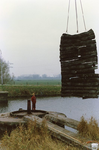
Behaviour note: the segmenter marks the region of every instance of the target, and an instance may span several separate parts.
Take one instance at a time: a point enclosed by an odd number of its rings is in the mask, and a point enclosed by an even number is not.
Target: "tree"
[[[3,84],[7,83],[13,80],[14,76],[10,77],[12,76],[9,74],[9,63],[8,63],[1,58],[0,59],[0,83]]]
[[[45,75],[44,73],[42,76],[43,79],[46,79],[47,77],[46,73]]]

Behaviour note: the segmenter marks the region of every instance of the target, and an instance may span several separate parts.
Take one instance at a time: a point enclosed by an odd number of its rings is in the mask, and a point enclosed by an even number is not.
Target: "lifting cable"
[[[78,32],[78,15],[77,8],[77,4],[76,0],[75,1],[75,6],[76,16],[76,20],[77,30],[77,34]],[[68,33],[68,29],[69,19],[70,5],[70,0],[69,0],[68,9],[67,23],[66,33],[67,31]],[[85,22],[83,9],[81,0],[80,1],[81,9],[82,13],[84,26],[86,32],[86,26]]]
[[[66,32],[68,32],[68,29],[69,17],[70,5],[70,0],[69,1],[68,7],[68,11],[67,22],[67,27]]]
[[[78,17],[77,8],[77,4],[76,0],[75,1],[75,8],[76,14],[76,18],[77,30],[77,34],[78,32]]]
[[[80,2],[82,13],[83,19],[85,30],[86,32],[86,26],[85,22],[83,9],[81,0],[80,1]]]

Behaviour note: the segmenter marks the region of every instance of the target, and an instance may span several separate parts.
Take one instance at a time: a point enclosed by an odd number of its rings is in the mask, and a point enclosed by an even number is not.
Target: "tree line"
[[[55,76],[51,77],[52,76],[46,76],[48,75],[44,74],[42,76],[38,74],[34,74],[30,75],[23,75],[16,77],[15,76],[15,80],[53,80],[51,79],[56,80],[60,80],[61,78],[61,74],[59,74]]]

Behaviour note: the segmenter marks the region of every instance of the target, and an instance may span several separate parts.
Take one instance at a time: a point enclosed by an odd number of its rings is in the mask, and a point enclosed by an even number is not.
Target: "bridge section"
[[[64,34],[61,36],[60,49],[60,55],[61,69],[62,81],[61,96],[63,97],[70,96],[74,96],[86,98],[97,98],[99,93],[99,88],[98,90],[99,82],[99,74],[95,74],[95,69],[97,69],[98,59],[97,48],[96,44],[95,35],[92,29],[87,32],[86,32],[79,34],[72,35],[68,34]]]

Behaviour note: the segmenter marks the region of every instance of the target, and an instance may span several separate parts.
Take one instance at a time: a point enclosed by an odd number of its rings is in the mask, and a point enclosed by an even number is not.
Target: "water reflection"
[[[99,108],[98,110],[99,102],[99,98],[95,99],[85,99],[74,97],[70,98],[72,97],[65,98],[59,97],[49,97],[47,98],[37,98],[37,101],[36,108],[40,110],[53,111],[60,112],[66,114],[67,117],[78,120],[79,121],[82,115],[87,119],[91,118],[92,115],[99,123]],[[0,104],[0,113],[7,112],[17,111],[20,108],[27,109],[27,99],[23,98],[25,99],[16,99],[8,100],[8,104]]]
[[[8,107],[8,102],[3,102],[5,103],[1,103],[0,106],[0,114],[2,112],[6,112],[6,111]]]

